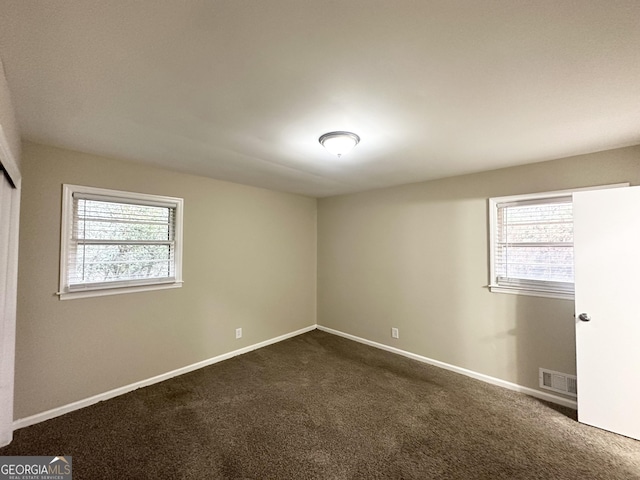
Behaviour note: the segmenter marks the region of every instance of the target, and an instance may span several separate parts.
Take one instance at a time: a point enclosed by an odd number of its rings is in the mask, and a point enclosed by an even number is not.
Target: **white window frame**
[[[183,285],[182,274],[183,220],[183,206],[184,200],[180,198],[154,195],[68,184],[63,184],[60,256],[60,276],[58,297],[62,300],[148,291],[162,289],[179,288]],[[174,256],[174,263],[175,277],[169,280],[155,279],[128,281],[115,281],[111,284],[79,286],[70,287],[68,283],[68,257],[71,246],[73,226],[73,197],[75,193],[86,195],[93,195],[108,201],[134,202],[143,205],[166,205],[175,209]]]
[[[516,282],[507,284],[503,283],[498,283],[496,274],[495,259],[496,238],[498,225],[497,214],[499,205],[504,203],[546,200],[551,201],[556,198],[571,196],[574,192],[614,188],[630,187],[629,183],[614,184],[556,191],[498,197],[489,198],[489,253],[490,275],[488,289],[494,293],[504,293],[563,299],[574,299],[573,284],[568,288],[559,287],[558,282],[534,281],[527,281],[520,284]]]

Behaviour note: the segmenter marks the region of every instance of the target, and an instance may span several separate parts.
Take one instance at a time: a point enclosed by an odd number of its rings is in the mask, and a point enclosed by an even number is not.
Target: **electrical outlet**
[[[391,330],[391,334],[392,338],[394,338],[398,339],[399,337],[399,332],[398,328],[392,328]]]
[[[236,339],[240,339],[242,336],[242,328],[236,328],[235,333],[235,337]]]

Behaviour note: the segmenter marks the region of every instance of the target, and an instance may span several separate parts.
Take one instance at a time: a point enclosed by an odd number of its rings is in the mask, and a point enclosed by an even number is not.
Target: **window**
[[[492,292],[507,289],[570,297],[573,293],[573,237],[572,196],[568,195],[553,197],[510,199],[512,198],[491,199],[492,220],[492,279],[491,285]]]
[[[61,299],[113,294],[181,286],[182,228],[183,199],[70,185],[64,185],[61,242],[60,295]]]
[[[489,199],[490,217],[490,288],[491,292],[510,293],[518,293],[537,296],[572,299],[574,290],[573,229],[572,192],[578,190],[494,198]],[[628,183],[598,187],[594,187],[589,189],[621,187],[628,186]]]

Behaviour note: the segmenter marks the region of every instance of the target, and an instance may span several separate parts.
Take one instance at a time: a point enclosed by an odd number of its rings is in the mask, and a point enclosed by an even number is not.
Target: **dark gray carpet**
[[[318,331],[312,332],[15,432],[14,443],[0,450],[0,455],[73,455],[74,479],[350,479],[354,478],[435,479],[640,479],[640,442],[576,423],[575,412],[437,368]]]

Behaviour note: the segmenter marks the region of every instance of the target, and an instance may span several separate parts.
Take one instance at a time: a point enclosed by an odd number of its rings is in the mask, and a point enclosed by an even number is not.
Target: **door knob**
[[[577,317],[582,321],[587,322],[591,320],[590,316],[586,313],[582,313]]]

